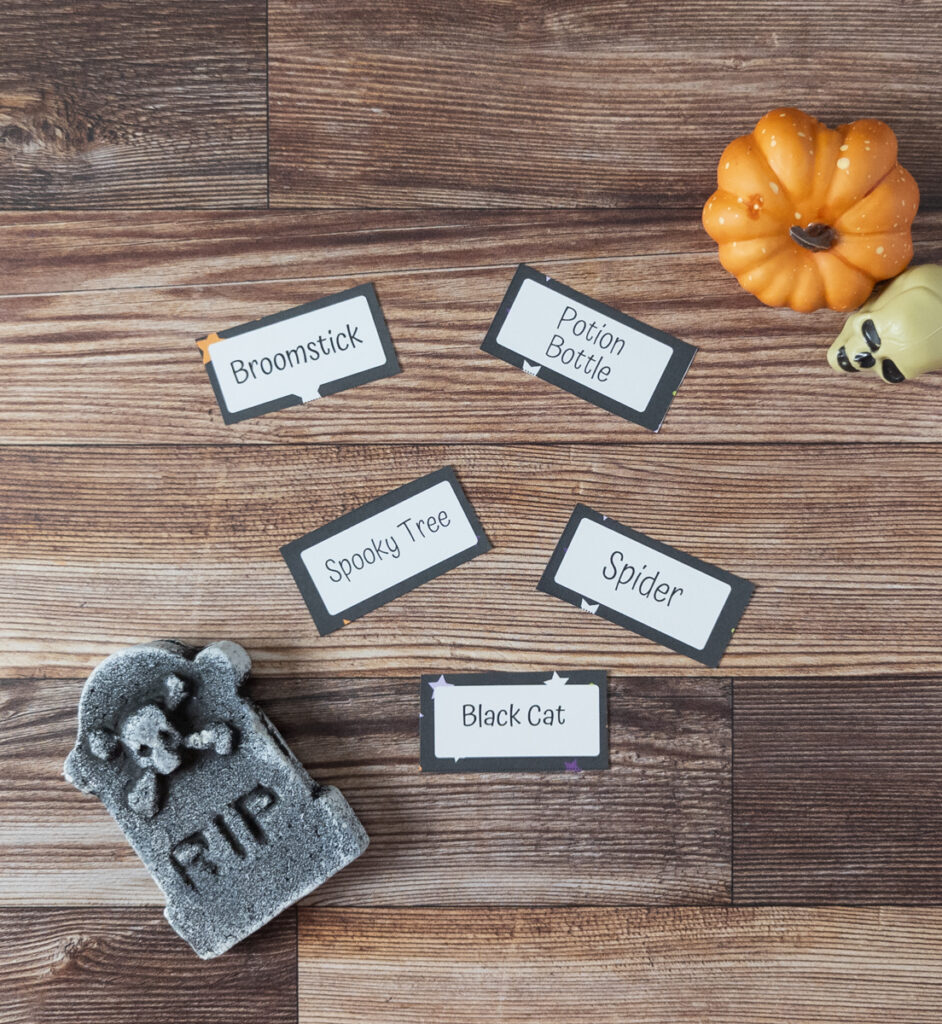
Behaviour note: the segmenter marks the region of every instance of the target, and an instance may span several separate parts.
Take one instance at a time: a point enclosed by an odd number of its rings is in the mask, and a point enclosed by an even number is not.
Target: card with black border
[[[482,349],[593,404],[656,432],[691,364],[697,348],[591,298],[526,265],[520,263],[486,336]]]
[[[422,675],[420,695],[420,761],[423,771],[451,773],[472,772],[572,772],[609,768],[607,713],[607,678],[605,672],[556,670],[543,672],[487,672],[483,673]]]
[[[313,400],[401,372],[374,286],[368,283],[196,340],[225,423],[230,424]]]
[[[536,588],[624,627],[712,668],[717,666],[755,590],[752,583],[629,528],[579,503],[575,508]]]
[[[281,551],[321,635],[325,635],[489,550],[491,545],[453,470],[449,465],[394,490],[283,546]]]

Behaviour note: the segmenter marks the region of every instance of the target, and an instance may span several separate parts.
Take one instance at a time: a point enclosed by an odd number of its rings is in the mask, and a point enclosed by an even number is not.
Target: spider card
[[[716,668],[755,589],[752,583],[633,530],[581,504],[576,506],[537,588],[709,666]]]

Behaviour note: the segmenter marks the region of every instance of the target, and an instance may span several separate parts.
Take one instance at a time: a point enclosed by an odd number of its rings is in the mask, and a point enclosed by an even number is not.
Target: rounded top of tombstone
[[[237,691],[249,673],[252,664],[244,648],[230,641],[219,641],[200,649],[177,640],[159,640],[119,650],[100,663],[87,678],[79,703],[77,741],[65,764],[65,776],[82,790],[96,790],[96,779],[101,769],[113,762],[123,743],[127,748],[131,731],[136,736],[151,732],[156,736],[175,735],[174,719],[182,732],[184,723],[201,729],[209,719],[231,718],[233,703],[242,700]],[[158,772],[171,764],[152,741],[148,741],[141,756],[134,757],[139,767],[153,764]]]

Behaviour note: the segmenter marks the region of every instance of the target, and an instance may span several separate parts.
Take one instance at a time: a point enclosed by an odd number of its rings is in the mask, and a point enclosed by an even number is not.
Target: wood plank
[[[174,228],[163,215],[104,220],[95,228],[85,217],[7,215],[0,278],[12,294],[0,299],[0,339],[4,352],[5,401],[0,406],[0,443],[247,443],[301,440],[406,443],[523,441],[664,442],[937,440],[941,374],[930,375],[900,387],[831,372],[823,352],[844,321],[838,313],[801,314],[764,308],[721,269],[694,213],[623,218],[610,212],[602,214],[459,214],[437,218],[381,214],[338,215],[285,216],[182,215]],[[479,345],[520,259],[529,260],[564,281],[701,347],[660,434],[652,434],[481,352]],[[232,426],[223,423],[193,338],[362,282],[374,278],[404,371],[394,378]],[[918,260],[942,259],[942,213],[920,220]]]
[[[253,447],[7,448],[0,451],[0,554],[8,582],[0,596],[0,673],[5,676],[83,676],[114,648],[178,632],[195,641],[232,637],[251,649],[259,674],[334,677],[340,664],[346,677],[417,676],[442,664],[455,671],[507,668],[542,670],[549,661],[577,668],[603,668],[615,675],[852,676],[936,672],[942,655],[936,584],[942,571],[942,446],[860,445],[852,450],[829,446],[646,446],[626,451],[615,446],[257,446]],[[454,465],[495,549],[327,637],[319,637],[279,553],[281,544],[445,463]],[[534,589],[576,501],[757,583],[758,588],[719,670],[712,670]],[[860,609],[869,610],[862,630]]]
[[[684,203],[712,192],[719,155],[731,137],[749,131],[761,115],[782,101],[805,108],[832,125],[863,116],[886,119],[900,136],[902,158],[921,184],[926,205],[939,207],[942,187],[934,141],[940,127],[935,70],[925,55],[942,49],[940,6],[933,0],[904,17],[874,0],[781,5],[764,0],[721,10],[707,0],[689,0],[678,10],[653,3],[573,2],[473,3],[452,10],[428,0],[404,8],[393,0],[372,4],[326,3],[323,17],[312,19],[304,0],[272,0],[270,5],[271,195],[273,205],[339,206],[626,207]]]
[[[299,921],[299,1005],[302,1024],[449,1020],[453,1024],[474,1024],[485,1019],[503,1024],[535,1024],[546,1021],[594,1024],[794,1024],[936,1024],[942,993],[942,911],[907,909],[713,909],[627,910],[595,909],[517,910],[301,910]]]
[[[10,208],[83,207],[263,206],[267,204],[266,50],[266,0],[237,0],[223,4],[194,4],[184,0],[141,0],[77,4],[63,0],[6,0],[0,34],[4,57],[0,71],[0,205]]]
[[[372,837],[367,853],[313,894],[308,902],[362,906],[570,904],[662,904],[727,902],[730,894],[730,739],[728,685],[724,679],[612,679],[610,705],[611,770],[580,775],[500,774],[485,776],[439,776],[420,773],[418,750],[418,678],[266,679],[253,683],[252,692],[316,779],[340,786]],[[0,789],[0,905],[163,904],[161,895],[98,801],[75,791],[61,779],[62,761],[74,740],[76,707],[81,680],[6,680],[0,687],[0,749],[5,783]]]
[[[0,990],[4,993],[0,1013],[3,1024],[120,1024],[141,1020],[153,1024],[233,1024],[263,1020],[268,1024],[293,1024],[297,1019],[296,942],[296,911],[290,910],[220,958],[203,963],[173,931],[157,910],[82,909],[0,910],[0,942],[5,953],[0,961]]]
[[[331,278],[371,279],[392,273],[498,267],[509,270],[522,260],[583,261],[642,256],[715,252],[715,247],[700,225],[699,207],[680,210],[489,211],[468,209],[432,210],[231,211],[205,210],[95,212],[0,212],[0,296],[70,291],[222,284],[233,286],[246,282],[318,280],[329,290]],[[917,245],[934,246],[942,257],[942,213],[925,212],[919,217]]]
[[[857,682],[779,680],[735,683],[735,845],[734,892],[737,903],[921,904],[939,902],[942,895],[942,853],[938,843],[942,822],[938,796],[942,783],[942,734],[937,726],[942,708],[942,684],[936,680],[876,679]]]

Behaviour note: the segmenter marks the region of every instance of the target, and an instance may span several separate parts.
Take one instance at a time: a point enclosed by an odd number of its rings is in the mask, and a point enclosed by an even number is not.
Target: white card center
[[[478,544],[478,539],[450,482],[442,481],[304,550],[301,559],[329,613],[334,616]]]
[[[667,344],[606,317],[594,310],[532,279],[526,279],[522,284],[498,333],[497,342],[535,364],[544,366],[641,413],[646,409],[671,358],[672,348]]]
[[[731,591],[730,585],[589,519],[581,519],[555,574],[556,583],[678,640],[698,650],[704,648]]]
[[[435,725],[435,756],[442,759],[552,757],[596,757],[600,751],[599,717],[600,711],[598,685],[548,684],[439,686],[435,691],[433,706]]]
[[[209,350],[217,381],[229,412],[235,413],[295,394],[304,402],[318,398],[321,385],[351,376],[384,364],[387,358],[367,299],[360,295],[215,342]]]

